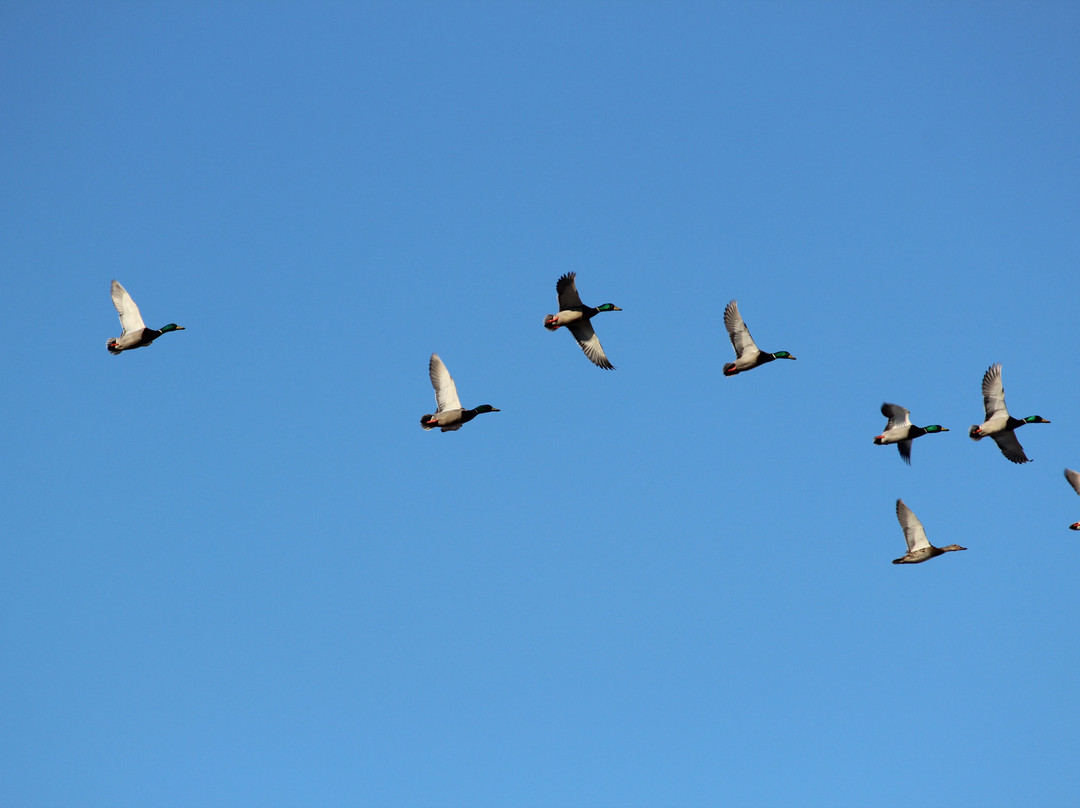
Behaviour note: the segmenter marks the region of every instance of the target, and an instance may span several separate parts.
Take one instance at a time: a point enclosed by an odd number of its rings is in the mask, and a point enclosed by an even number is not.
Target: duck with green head
[[[426,414],[421,417],[421,427],[427,431],[438,427],[442,432],[455,431],[480,414],[501,411],[487,404],[471,409],[465,409],[461,406],[454,381],[439,356],[433,352],[429,361],[429,377],[436,394],[437,410],[435,414]]]
[[[747,327],[741,317],[736,300],[731,300],[724,310],[724,323],[736,355],[736,361],[724,364],[722,371],[725,376],[733,376],[777,359],[786,359],[795,360],[796,358],[786,351],[770,353],[761,351],[753,340]]]
[[[111,296],[122,326],[122,335],[118,338],[110,338],[107,343],[107,350],[115,356],[125,351],[149,345],[163,334],[173,331],[186,330],[174,323],[170,323],[159,329],[151,329],[146,327],[136,304],[123,286],[115,278],[111,283]]]
[[[995,363],[985,372],[982,383],[982,389],[986,419],[982,424],[971,426],[968,436],[977,441],[985,437],[992,437],[1003,455],[1012,462],[1020,464],[1030,462],[1015,434],[1015,429],[1030,423],[1051,423],[1037,414],[1023,419],[1018,419],[1010,415],[1005,404],[1001,373],[1002,367],[1000,363]]]
[[[896,444],[900,455],[904,462],[910,465],[911,449],[912,441],[916,438],[926,434],[931,434],[950,431],[940,425],[930,425],[926,427],[919,427],[911,424],[909,417],[910,413],[908,409],[892,403],[882,403],[881,411],[888,419],[885,430],[873,439],[874,445],[883,445]]]
[[[587,358],[600,368],[614,370],[590,322],[593,317],[600,312],[621,311],[621,309],[610,302],[594,308],[583,304],[576,288],[576,272],[569,272],[560,277],[556,286],[559,310],[557,314],[545,316],[544,327],[551,331],[556,331],[559,327],[566,326],[579,344]]]

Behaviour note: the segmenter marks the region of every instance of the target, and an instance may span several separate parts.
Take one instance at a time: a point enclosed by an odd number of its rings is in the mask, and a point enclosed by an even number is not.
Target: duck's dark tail
[[[557,330],[560,326],[556,323],[557,315],[547,314],[549,315],[545,315],[544,322],[544,327],[549,330],[553,331]]]
[[[114,355],[118,355],[123,352],[115,346],[117,346],[117,338],[110,338],[107,343],[107,350]]]
[[[420,421],[421,425],[424,430],[430,430],[434,428],[434,425],[430,425],[428,422],[435,416],[432,414],[426,414],[421,417]]]

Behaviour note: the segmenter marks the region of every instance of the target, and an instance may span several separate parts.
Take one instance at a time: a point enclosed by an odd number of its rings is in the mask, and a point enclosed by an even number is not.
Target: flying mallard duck
[[[1011,461],[1020,464],[1030,462],[1014,433],[1014,429],[1029,423],[1051,423],[1039,415],[1029,416],[1021,420],[1013,417],[1008,413],[1005,403],[1001,373],[1001,363],[991,365],[984,375],[982,383],[982,389],[986,419],[981,425],[972,425],[968,436],[977,441],[985,437],[992,437],[1005,457]]]
[[[557,314],[545,316],[544,327],[553,332],[562,326],[566,326],[577,341],[587,357],[597,366],[606,369],[614,369],[607,356],[589,320],[599,312],[622,311],[619,307],[608,302],[594,309],[583,304],[576,288],[576,272],[569,272],[560,277],[556,286],[559,310]]]
[[[122,326],[121,338],[110,338],[107,343],[107,350],[116,356],[125,351],[148,345],[163,334],[171,331],[186,330],[172,322],[158,330],[146,328],[138,308],[129,294],[115,278],[111,283],[111,296]]]
[[[919,563],[949,551],[967,550],[967,548],[955,544],[939,548],[931,545],[921,522],[906,504],[899,498],[896,503],[896,511],[899,522],[903,530],[908,551],[903,557],[893,560],[893,564]]]
[[[914,438],[927,434],[950,431],[939,425],[930,425],[924,428],[912,425],[909,418],[910,413],[908,409],[892,403],[882,403],[881,411],[888,419],[885,430],[873,439],[874,444],[879,445],[897,444],[899,453],[904,462],[910,465],[911,444]]]
[[[740,315],[736,300],[731,300],[724,310],[724,323],[736,354],[736,361],[723,365],[723,375],[730,376],[749,370],[776,359],[788,359],[795,360],[796,358],[785,351],[770,353],[763,352],[757,347]]]
[[[473,409],[462,409],[458,396],[455,383],[439,356],[433,352],[429,361],[429,376],[436,395],[437,409],[436,414],[426,414],[421,417],[421,426],[427,431],[439,426],[442,432],[455,431],[479,414],[501,411],[489,405],[481,405]]]
[[[1080,473],[1070,469],[1066,468],[1064,473],[1066,478],[1078,495],[1080,493]],[[1080,530],[1080,522],[1077,522],[1070,525],[1070,529],[1076,530]]]

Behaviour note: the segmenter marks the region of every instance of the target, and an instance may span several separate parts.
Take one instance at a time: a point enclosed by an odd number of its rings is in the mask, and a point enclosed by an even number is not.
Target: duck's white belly
[[[991,436],[1005,431],[1008,423],[1008,414],[1003,414],[986,421],[980,425],[980,434],[983,436]]]
[[[444,411],[436,414],[435,418],[440,427],[448,427],[461,424],[464,408],[456,408],[456,409]]]
[[[556,316],[556,321],[559,326],[565,326],[584,319],[584,315],[582,311],[570,310],[561,310]]]
[[[115,343],[115,347],[120,350],[129,350],[138,347],[142,344],[145,332],[149,329],[141,328],[117,338]]]
[[[909,437],[910,427],[894,427],[893,429],[887,430],[881,434],[880,445],[888,445],[895,444],[907,439]]]

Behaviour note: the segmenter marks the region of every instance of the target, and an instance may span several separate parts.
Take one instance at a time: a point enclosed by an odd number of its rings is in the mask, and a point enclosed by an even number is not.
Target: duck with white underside
[[[722,370],[724,376],[732,376],[752,369],[776,359],[786,359],[795,360],[796,358],[786,351],[771,353],[761,351],[754,342],[747,327],[741,317],[736,300],[731,300],[726,307],[724,313],[724,323],[736,355],[735,361],[724,365]]]
[[[903,530],[908,552],[900,558],[893,560],[892,564],[909,564],[920,563],[950,551],[959,551],[968,549],[959,545],[955,544],[939,548],[930,544],[922,523],[901,499],[897,499],[896,504],[896,511],[898,520]]]
[[[429,361],[429,376],[436,395],[437,411],[433,414],[426,414],[421,417],[421,426],[427,431],[438,427],[442,432],[455,431],[478,415],[490,412],[499,412],[500,410],[486,404],[470,409],[462,408],[456,388],[456,384],[439,356],[433,352]]]
[[[982,389],[986,419],[982,424],[971,426],[968,436],[977,441],[985,437],[993,438],[1003,455],[1012,462],[1019,464],[1030,462],[1016,436],[1014,430],[1028,423],[1051,423],[1040,416],[1035,415],[1020,419],[1011,416],[1006,408],[1001,373],[1002,365],[996,362],[985,372],[982,383]]]
[[[163,334],[173,331],[186,330],[174,323],[170,323],[159,329],[151,329],[146,327],[136,304],[123,286],[115,278],[111,283],[111,296],[122,326],[122,335],[118,338],[110,338],[107,342],[107,350],[115,356],[125,351],[149,345]]]
[[[576,288],[576,272],[568,272],[558,279],[556,287],[559,310],[557,314],[544,316],[544,327],[553,332],[564,325],[570,331],[589,360],[599,367],[605,369],[614,369],[607,356],[590,321],[599,312],[621,311],[621,309],[610,302],[594,308],[583,304]]]
[[[1067,480],[1071,485],[1076,493],[1080,496],[1080,473],[1066,467],[1064,474]],[[1076,530],[1080,531],[1080,521],[1078,521],[1069,526],[1071,530]]]
[[[900,455],[904,462],[910,465],[911,461],[911,446],[914,439],[923,435],[950,431],[940,425],[929,425],[925,427],[921,427],[911,424],[909,410],[896,404],[886,402],[881,405],[881,413],[886,416],[888,420],[885,430],[873,439],[874,445],[883,445],[896,444]]]

